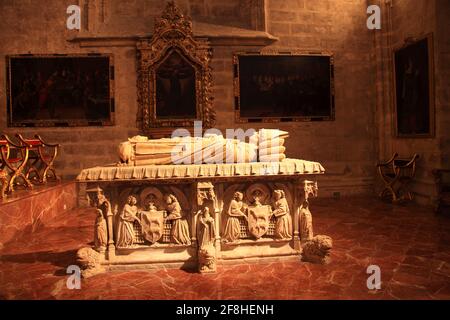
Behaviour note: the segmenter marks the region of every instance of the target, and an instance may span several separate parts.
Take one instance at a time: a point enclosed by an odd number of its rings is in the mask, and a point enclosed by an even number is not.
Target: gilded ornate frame
[[[246,123],[250,122],[259,123],[298,122],[319,121],[335,121],[335,94],[334,71],[334,54],[328,51],[304,51],[300,50],[290,51],[280,51],[267,49],[269,50],[244,52],[237,52],[233,55],[234,77],[234,93],[235,115],[235,121],[238,123]],[[241,116],[240,87],[239,64],[239,56],[272,56],[276,57],[287,56],[320,56],[329,57],[330,61],[330,116],[297,116],[275,117],[245,117]]]
[[[393,48],[392,53],[392,89],[393,117],[392,115],[393,123],[393,131],[396,138],[434,138],[436,130],[435,107],[435,83],[434,47],[434,38],[432,32],[423,36],[417,38],[413,37],[407,38],[401,46]],[[405,134],[399,133],[398,123],[397,100],[397,94],[396,53],[401,50],[406,48],[423,40],[427,40],[428,58],[428,71],[429,81],[428,85],[429,95],[429,132],[425,134]]]
[[[193,35],[191,18],[184,16],[174,2],[169,2],[166,7],[161,17],[155,20],[154,34],[152,38],[144,38],[137,41],[138,83],[138,102],[139,108],[138,125],[145,133],[168,135],[173,129],[181,127],[193,128],[195,121],[202,121],[203,128],[211,128],[215,122],[215,113],[212,106],[213,98],[211,94],[212,80],[211,68],[209,64],[212,54],[209,44],[205,39],[196,40]],[[156,69],[172,51],[176,51],[190,62],[195,71],[196,109],[196,118],[184,119],[174,119],[158,118],[156,112]]]

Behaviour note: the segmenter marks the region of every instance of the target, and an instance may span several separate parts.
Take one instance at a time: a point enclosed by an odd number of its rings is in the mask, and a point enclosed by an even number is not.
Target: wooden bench
[[[410,158],[399,158],[396,152],[389,161],[377,164],[378,172],[385,185],[383,190],[378,194],[382,198],[389,197],[395,203],[405,200],[413,200],[413,195],[409,189],[410,184],[414,178],[416,170],[416,162],[420,155],[415,154]]]

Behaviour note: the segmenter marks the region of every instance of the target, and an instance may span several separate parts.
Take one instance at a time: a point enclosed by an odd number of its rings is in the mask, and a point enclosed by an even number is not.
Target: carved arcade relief
[[[126,188],[120,193],[117,207],[122,208],[122,210],[117,212],[114,225],[116,244],[116,248],[135,248],[141,245],[153,245],[157,243],[163,243],[177,245],[191,245],[189,226],[189,222],[182,213],[188,210],[186,206],[186,200],[181,190],[173,187],[166,188],[165,196],[158,188],[152,187],[137,189]],[[183,208],[179,201],[179,196],[183,197],[183,203],[186,209]]]
[[[240,189],[246,189],[244,202],[244,193],[240,191],[235,191],[225,212],[226,216],[222,233],[223,241],[229,243],[237,243],[243,237],[243,228],[248,234],[249,238],[258,239],[263,237],[267,237],[279,240],[287,240],[292,239],[292,219],[288,201],[284,190],[273,186],[272,191],[264,184],[257,183],[249,186],[240,186]],[[272,197],[272,205],[270,205],[270,198]]]

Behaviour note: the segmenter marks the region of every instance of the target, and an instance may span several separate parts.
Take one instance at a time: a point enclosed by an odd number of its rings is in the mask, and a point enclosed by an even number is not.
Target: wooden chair
[[[0,194],[0,199],[2,199],[6,196],[5,195],[7,189],[8,183],[8,175],[6,171],[4,170],[0,170],[0,181],[1,185]],[[1,161],[0,164],[2,163]]]
[[[389,161],[377,164],[378,172],[385,185],[384,189],[379,193],[380,198],[390,197],[393,203],[405,200],[412,200],[413,196],[408,187],[414,178],[416,170],[416,162],[420,155],[416,154],[411,158],[398,158],[398,154],[396,152]]]
[[[450,169],[434,169],[432,172],[435,179],[437,190],[437,200],[435,209],[436,213],[450,213]]]
[[[26,176],[23,169],[27,166],[30,145],[25,144],[17,144],[10,140],[10,138],[4,134],[0,136],[0,147],[1,165],[0,170],[9,172],[9,179],[7,185],[7,192],[14,192],[14,185],[19,183],[15,182],[20,177],[23,181],[24,187],[29,188],[33,188],[31,183]]]
[[[57,156],[60,145],[58,144],[50,144],[44,141],[39,135],[35,135],[35,139],[25,139],[19,134],[17,134],[18,139],[20,140],[22,145],[30,145],[29,163],[27,165],[26,177],[31,180],[37,181],[39,183],[46,183],[49,178],[59,181],[61,179],[57,176],[54,166],[53,168],[53,163]]]

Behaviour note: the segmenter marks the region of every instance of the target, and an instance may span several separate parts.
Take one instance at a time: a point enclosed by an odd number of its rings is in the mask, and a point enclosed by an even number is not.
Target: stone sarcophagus
[[[152,268],[161,267],[196,268],[200,272],[215,272],[217,264],[248,261],[270,257],[274,258],[289,257],[299,258],[306,243],[313,257],[303,256],[303,260],[323,263],[327,261],[331,240],[314,237],[308,198],[317,195],[317,183],[311,180],[316,176],[324,173],[324,169],[319,163],[294,159],[286,159],[280,162],[258,162],[244,163],[126,166],[114,165],[83,170],[78,177],[80,184],[80,198],[88,200],[98,213],[95,226],[94,245],[95,265],[101,270],[127,268]],[[97,270],[92,265],[89,270]]]

